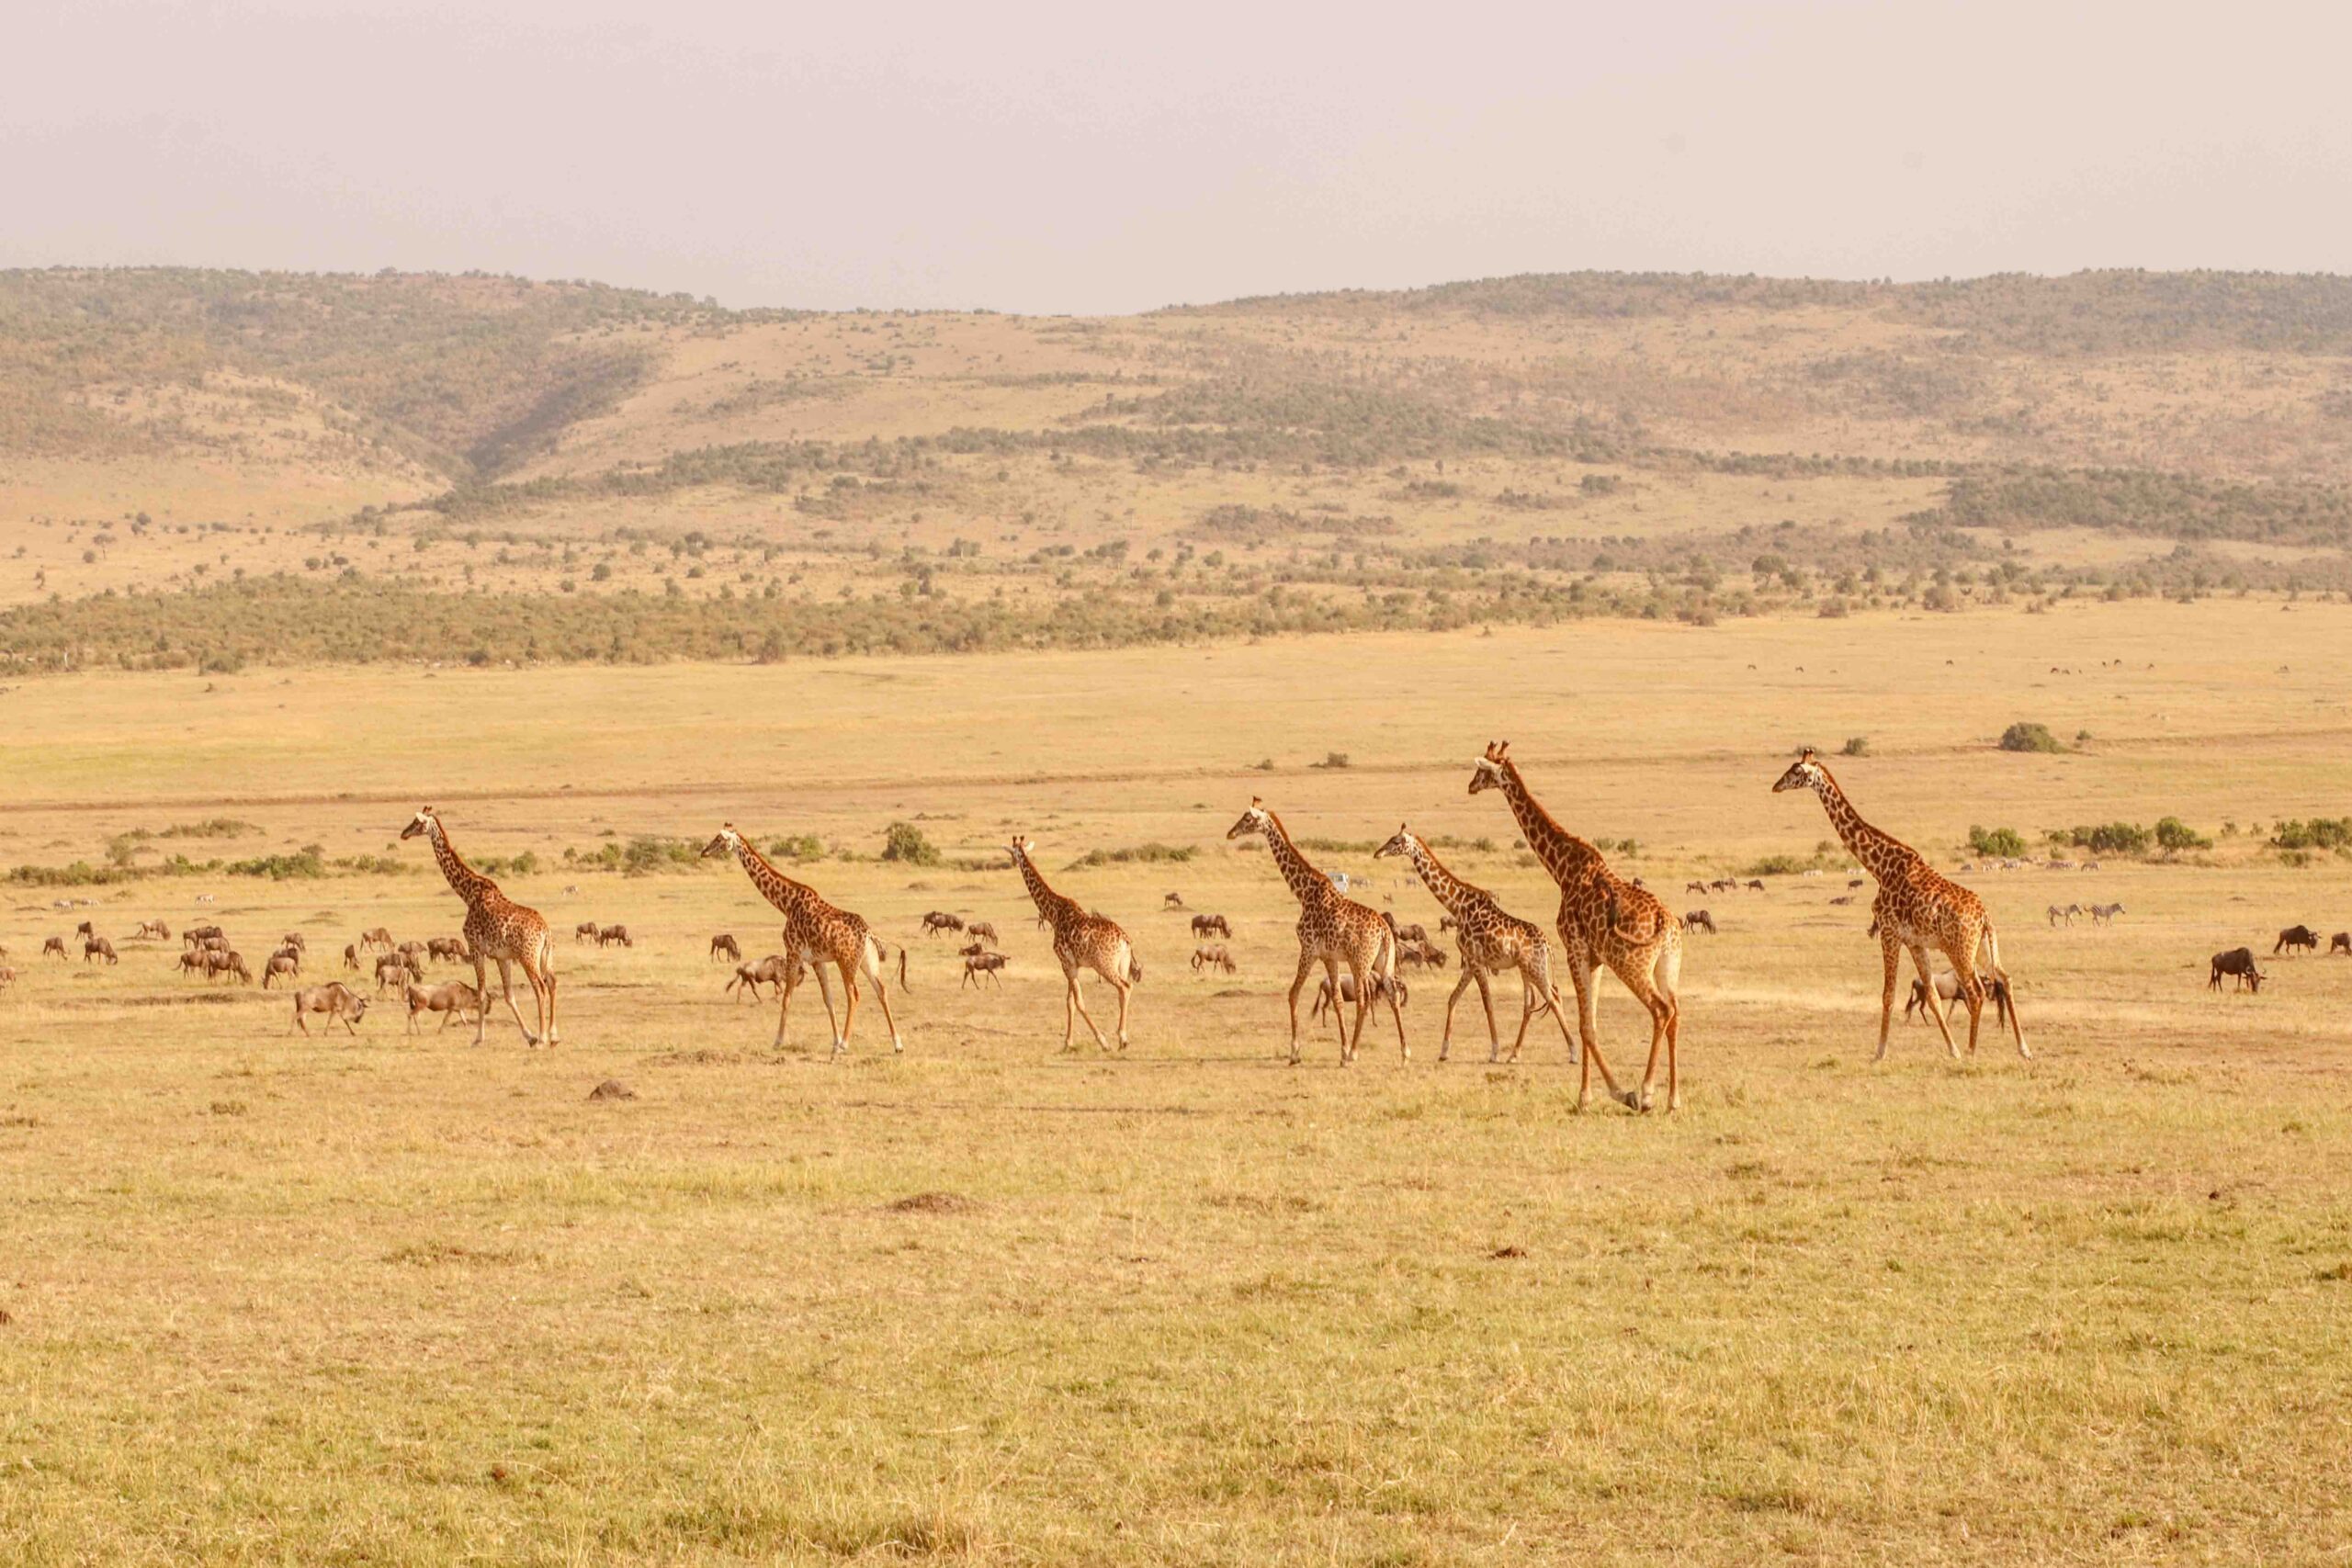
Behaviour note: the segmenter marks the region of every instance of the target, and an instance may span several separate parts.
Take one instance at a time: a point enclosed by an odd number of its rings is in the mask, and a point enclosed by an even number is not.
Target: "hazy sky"
[[[732,304],[964,306],[1101,312],[1261,293],[1592,267],[1910,277],[2108,265],[2352,271],[2352,5],[1643,4],[1539,6],[881,5],[334,0],[37,0],[7,25],[17,64],[0,98],[0,265],[169,263],[341,270],[474,268],[685,290]]]

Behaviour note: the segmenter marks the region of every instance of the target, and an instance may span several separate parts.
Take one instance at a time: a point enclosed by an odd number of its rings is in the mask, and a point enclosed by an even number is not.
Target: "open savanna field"
[[[2267,956],[2279,927],[2352,928],[2352,862],[2268,848],[2281,820],[2342,816],[2352,605],[2256,596],[1675,622],[1628,619],[934,657],[519,668],[367,664],[18,675],[0,692],[0,942],[20,976],[0,999],[0,1558],[18,1562],[2343,1562],[2352,1555],[2352,960]],[[1437,907],[1372,846],[1408,821],[1464,875],[1548,926],[1552,890],[1470,763],[1501,737],[1555,816],[1721,934],[1689,939],[1679,1113],[1583,1109],[1557,1028],[1540,1020],[1517,1066],[1489,1066],[1474,992],[1435,1061],[1452,974],[1409,973],[1409,1063],[1380,1020],[1344,1071],[1327,1021],[1284,1065],[1294,903],[1266,856],[1224,838],[1253,794],[1401,919],[1436,925]],[[1769,789],[1798,744],[1817,744],[1862,813],[1952,869],[1973,827],[2045,830],[2177,816],[2213,846],[2086,871],[1981,870],[2034,1058],[1991,1033],[1962,1062],[1917,1024],[1873,1066],[1879,959],[1817,802]],[[141,919],[218,919],[251,959],[299,930],[325,974],[362,927],[454,935],[460,908],[401,825],[428,803],[474,860],[535,858],[503,882],[557,930],[563,1044],[528,1051],[510,1021],[409,1039],[394,1007],[305,1040],[277,994],[177,977],[177,944],[127,940]],[[791,868],[911,952],[897,1057],[870,996],[839,1063],[809,992],[773,1050],[774,1009],[730,1000],[710,935],[772,952],[777,920],[737,867],[676,860],[726,822],[826,847]],[[1020,831],[1057,886],[1125,924],[1146,966],[1129,1051],[1062,1050],[1060,979],[1003,848]],[[1001,988],[960,989],[952,942],[919,932],[929,908],[994,922],[1012,963]],[[1238,976],[1197,976],[1169,892],[1232,919]],[[1621,987],[1602,981],[1601,1038],[1620,1078],[1638,1077],[1646,1039]],[[1775,855],[1827,868],[1727,897],[1681,891]],[[2265,956],[2259,996],[2207,991],[2208,956],[2243,942]],[[119,968],[38,956],[84,917],[122,949]],[[174,853],[318,874],[159,874]],[[2121,902],[2112,927],[2047,925],[2049,904]],[[890,824],[919,828],[938,864],[879,860]],[[2048,725],[2064,754],[1998,750],[2014,721]],[[574,946],[587,919],[629,925],[634,948]],[[142,874],[65,886],[74,863]],[[1518,984],[1497,986],[1508,1047]]]

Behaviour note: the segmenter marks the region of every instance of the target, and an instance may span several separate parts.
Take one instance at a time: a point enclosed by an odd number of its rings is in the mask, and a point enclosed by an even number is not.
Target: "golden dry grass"
[[[1298,1070],[1280,1065],[1292,907],[1268,863],[1221,837],[1253,792],[1305,835],[1366,843],[1396,825],[1497,843],[1451,858],[1536,919],[1551,906],[1495,802],[1464,793],[1477,746],[1501,733],[1566,823],[1641,847],[1620,859],[1663,890],[1826,835],[1813,801],[1767,793],[1790,744],[1869,735],[1871,755],[1834,764],[1865,813],[1949,863],[1970,823],[2039,828],[2176,812],[2204,830],[2341,810],[2343,608],[2251,603],[2069,607],[2052,614],[1303,640],[1205,649],[720,669],[65,677],[9,688],[0,863],[98,859],[107,834],[232,815],[264,831],[196,855],[322,842],[331,855],[379,852],[428,797],[474,855],[594,850],[606,835],[815,832],[869,856],[899,818],[976,863],[1025,829],[1061,886],[1125,922],[1148,970],[1127,1057],[1060,1052],[1059,983],[1011,872],[825,860],[808,874],[915,953],[899,1059],[866,1013],[851,1059],[829,1066],[813,997],[772,1053],[773,1014],[721,997],[712,931],[764,953],[775,919],[731,867],[632,878],[550,869],[507,884],[556,922],[626,919],[635,950],[561,949],[566,1044],[526,1053],[511,1025],[408,1041],[392,1015],[306,1042],[277,999],[174,979],[166,946],[131,943],[107,972],[33,956],[48,931],[213,915],[247,948],[300,928],[323,963],[363,923],[419,936],[455,930],[458,905],[430,872],[297,883],[149,879],[60,914],[48,889],[10,886],[0,934],[23,978],[0,998],[0,1198],[12,1220],[0,1301],[0,1554],[14,1562],[1754,1562],[2334,1561],[2352,1536],[2346,1448],[2352,962],[2281,958],[2259,998],[2204,991],[2205,955],[2297,921],[2352,926],[2342,862],[2287,869],[2242,830],[2197,863],[1984,874],[2037,1059],[1995,1042],[1956,1065],[1916,1025],[1873,1069],[1876,955],[1836,875],[1707,901],[1724,928],[1689,958],[1682,1114],[1579,1113],[1556,1032],[1511,1069],[1487,1066],[1474,1013],[1449,1065],[1432,1062],[1445,983],[1415,979],[1410,1066],[1376,1032],[1346,1073],[1325,1028]],[[930,907],[995,920],[1014,964],[1001,991],[958,990],[946,941],[915,934]],[[1167,890],[1235,918],[1238,977],[1195,978]],[[2078,755],[2009,757],[1988,741],[2017,717],[2096,737]],[[1191,863],[1058,870],[1088,849],[1195,845]],[[1338,852],[1408,919],[1436,914],[1391,863]],[[2128,907],[2114,929],[2047,929],[2043,906],[2095,897]],[[1601,1009],[1611,1062],[1638,1072],[1633,1010],[1612,987]]]

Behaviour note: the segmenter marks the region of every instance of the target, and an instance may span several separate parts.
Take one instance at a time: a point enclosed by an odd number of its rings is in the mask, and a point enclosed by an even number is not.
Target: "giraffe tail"
[[[1987,966],[1999,987],[1996,999],[2001,1002],[2011,1028],[2014,1041],[2022,1054],[2026,1054],[2020,1018],[2018,1010],[2014,987],[2000,961],[1997,939],[1994,927],[1988,919],[1983,931],[1981,942],[1988,960]]]

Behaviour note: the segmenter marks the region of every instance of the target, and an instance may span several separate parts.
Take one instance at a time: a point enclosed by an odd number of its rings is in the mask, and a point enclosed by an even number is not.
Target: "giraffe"
[[[1250,807],[1227,833],[1228,840],[1252,833],[1263,834],[1274,861],[1302,908],[1296,929],[1300,949],[1299,964],[1288,995],[1291,1065],[1301,1061],[1297,1017],[1297,998],[1315,965],[1321,963],[1337,996],[1340,966],[1344,963],[1355,987],[1355,1009],[1352,1032],[1340,1021],[1336,1005],[1331,1011],[1340,1034],[1342,1066],[1352,1064],[1374,990],[1372,979],[1389,983],[1377,988],[1387,1001],[1397,1030],[1401,1060],[1411,1060],[1394,986],[1399,939],[1378,911],[1348,898],[1298,851],[1279,818],[1254,795]]]
[[[734,854],[762,895],[786,917],[783,932],[786,953],[801,960],[816,976],[833,1031],[832,1055],[837,1058],[847,1050],[859,994],[857,979],[861,974],[873,981],[891,1036],[894,1053],[903,1052],[903,1042],[889,1008],[881,945],[861,917],[831,905],[808,886],[782,874],[729,822],[701,852],[706,858]],[[775,1048],[782,1050],[790,997],[797,977],[788,974],[779,986],[780,1001]],[[837,1019],[826,967],[829,964],[840,973],[844,993],[844,1010]],[[901,986],[905,985],[903,953],[900,966]]]
[[[1975,1052],[1986,989],[1974,960],[1980,946],[1986,952],[1991,976],[2006,984],[2009,978],[2000,962],[1996,937],[1986,908],[1975,893],[1937,874],[1915,849],[1863,820],[1813,750],[1807,748],[1773,785],[1774,793],[1806,788],[1816,794],[1845,846],[1881,886],[1873,904],[1874,922],[1882,946],[1884,973],[1881,1033],[1873,1062],[1885,1058],[1901,956],[1907,949],[1922,982],[1932,988],[1936,983],[1928,954],[1931,946],[1942,952],[1958,980],[1970,1012],[1969,1052]],[[2009,1021],[2020,1055],[2030,1058],[2016,1008],[2014,986],[2009,987]],[[1952,1057],[1961,1054],[1939,1009],[1938,1023]]]
[[[1453,923],[1462,972],[1449,998],[1439,1061],[1449,1059],[1452,1020],[1455,1005],[1470,984],[1477,985],[1490,1031],[1489,1063],[1499,1058],[1499,1044],[1488,978],[1515,968],[1521,976],[1524,1005],[1519,1032],[1509,1061],[1518,1062],[1528,1026],[1538,1014],[1549,1010],[1558,1023],[1574,1064],[1579,1055],[1551,968],[1551,943],[1538,926],[1505,912],[1489,892],[1462,880],[1442,863],[1426,842],[1401,823],[1396,834],[1374,852],[1374,858],[1405,855]]]
[[[1662,1048],[1667,1066],[1668,1110],[1679,1110],[1679,977],[1682,949],[1682,923],[1654,895],[1611,873],[1595,846],[1563,829],[1532,795],[1508,750],[1508,740],[1491,743],[1476,764],[1468,793],[1500,788],[1526,842],[1562,890],[1555,925],[1578,1003],[1582,1065],[1578,1105],[1587,1100],[1592,1066],[1599,1066],[1609,1093],[1630,1109],[1646,1111],[1652,1106],[1652,1089]],[[1596,970],[1605,964],[1651,1016],[1654,1034],[1640,1090],[1621,1090],[1599,1050]]]
[[[1076,901],[1051,889],[1034,863],[1035,840],[1024,835],[1015,835],[1010,845],[1012,858],[1036,908],[1039,920],[1051,929],[1053,951],[1067,977],[1065,1051],[1073,1048],[1075,1021],[1082,1018],[1101,1050],[1110,1049],[1102,1034],[1084,1007],[1079,974],[1090,968],[1114,987],[1120,999],[1116,1032],[1120,1051],[1127,1049],[1131,990],[1144,974],[1128,937],[1115,922],[1081,908]]]
[[[488,965],[494,961],[501,976],[504,998],[529,1046],[559,1044],[556,1024],[556,984],[548,924],[538,912],[508,899],[493,880],[469,866],[454,849],[433,807],[421,807],[399,837],[427,836],[445,878],[468,908],[462,929],[476,969],[476,993],[484,1002],[476,1009],[476,1046],[485,1040]],[[519,964],[534,993],[538,1032],[525,1024],[512,993],[512,967]]]

